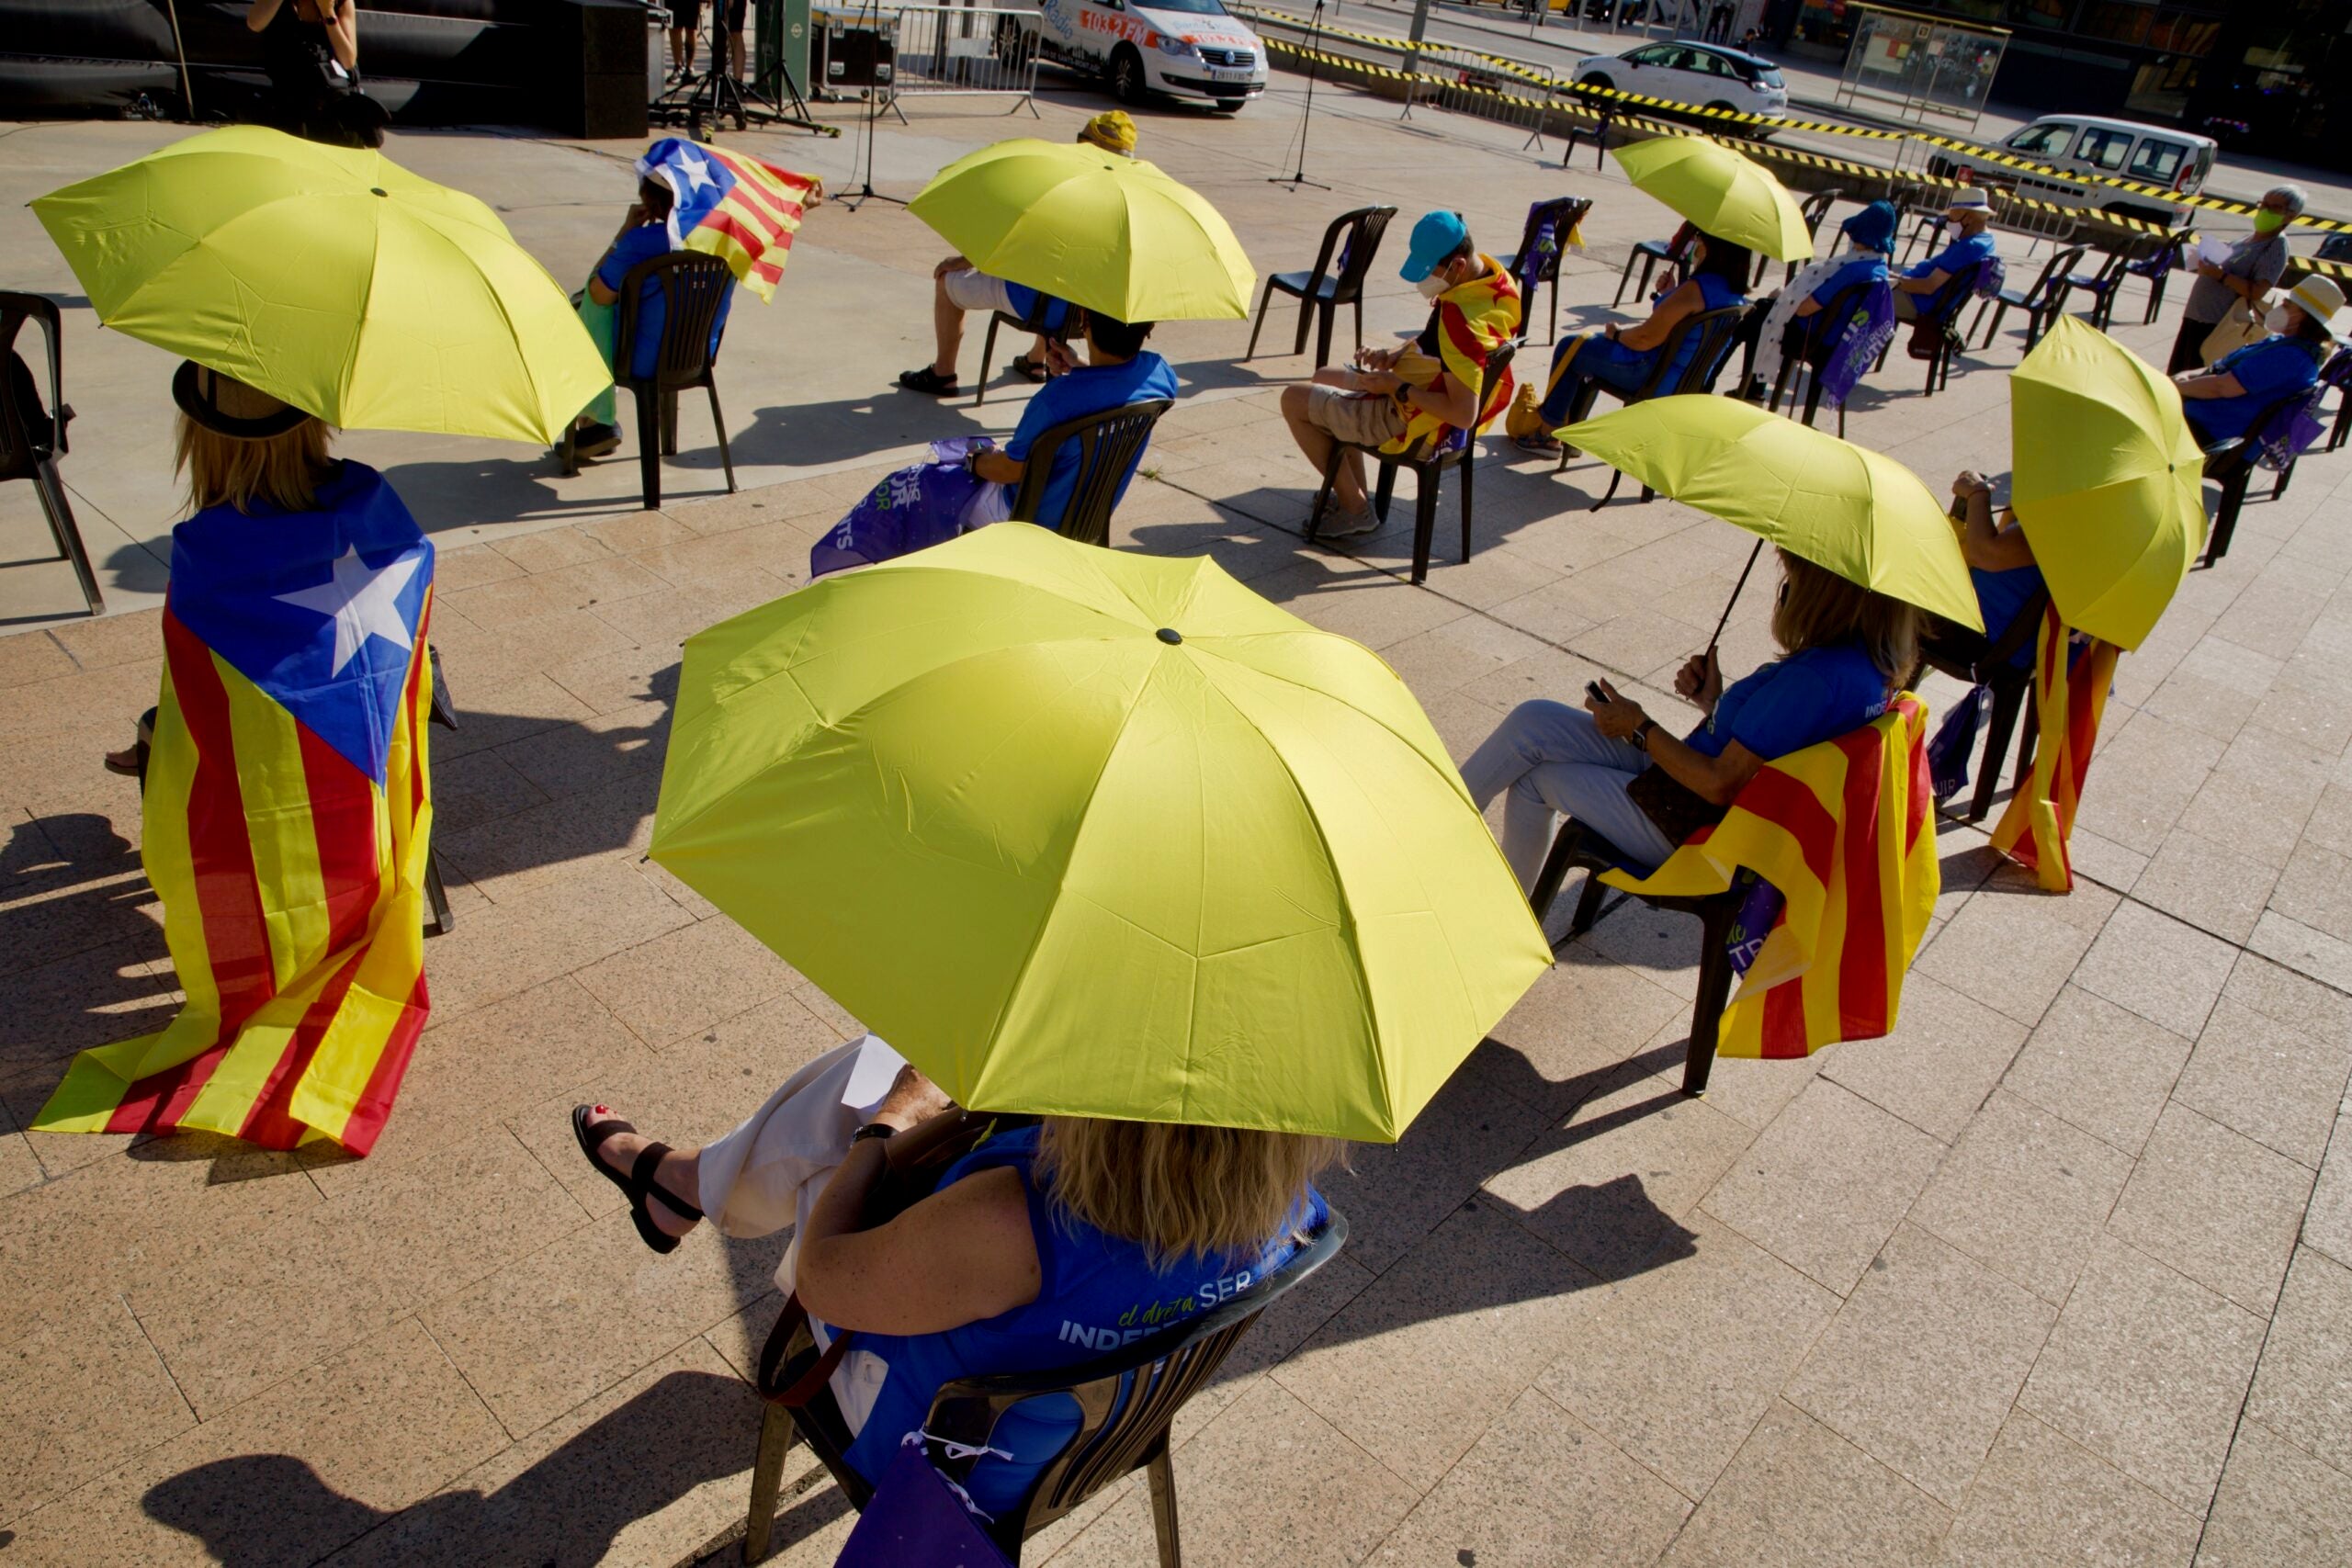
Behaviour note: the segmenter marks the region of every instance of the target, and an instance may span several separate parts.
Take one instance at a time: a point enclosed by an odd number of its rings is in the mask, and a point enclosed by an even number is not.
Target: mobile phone
[[[1596,702],[1605,704],[1612,700],[1598,681],[1589,681],[1585,688],[1586,693],[1589,698]]]

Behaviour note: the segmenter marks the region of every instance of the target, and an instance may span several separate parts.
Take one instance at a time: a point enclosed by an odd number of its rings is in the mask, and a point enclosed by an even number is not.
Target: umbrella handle
[[[1737,602],[1746,581],[1760,555],[1763,539],[1758,537],[1746,564],[1707,647],[1706,653],[1711,660],[1713,655],[1731,613]]]

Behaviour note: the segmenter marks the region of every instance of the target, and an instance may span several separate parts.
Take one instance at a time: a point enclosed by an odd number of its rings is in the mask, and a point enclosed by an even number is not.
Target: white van
[[[2212,139],[2179,130],[2090,116],[2050,115],[2037,119],[2000,143],[2003,150],[2023,160],[2085,177],[2125,180],[2188,197],[2199,193],[2212,167],[2218,145]],[[1967,153],[1939,152],[1928,159],[1928,173],[1942,178],[1966,168],[1975,183],[2015,189],[2020,194],[2058,205],[2092,209],[2172,227],[2189,219],[2191,208],[2110,186],[2052,179]]]
[[[1038,48],[1044,59],[1098,74],[1120,102],[1137,105],[1153,93],[1207,99],[1230,113],[1266,90],[1268,71],[1265,48],[1249,26],[1227,12],[1219,0],[1036,0],[1040,19]]]

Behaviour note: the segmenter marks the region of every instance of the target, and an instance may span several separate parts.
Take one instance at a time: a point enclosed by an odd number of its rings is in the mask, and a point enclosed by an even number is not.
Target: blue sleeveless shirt
[[[1703,312],[1746,303],[1746,295],[1730,282],[1713,273],[1700,273],[1695,279],[1702,290]],[[1686,333],[1660,385],[1670,389],[1688,367],[1698,347],[1699,333]]]
[[[1041,1272],[1039,1295],[1027,1305],[943,1333],[914,1336],[855,1333],[851,1351],[878,1357],[889,1370],[846,1457],[861,1474],[878,1481],[904,1435],[920,1427],[940,1386],[961,1377],[1050,1370],[1077,1365],[1213,1309],[1286,1264],[1298,1248],[1288,1231],[1253,1255],[1211,1259],[1186,1258],[1165,1270],[1153,1269],[1141,1245],[1108,1235],[1054,1207],[1032,1172],[1040,1131],[1035,1124],[990,1138],[948,1169],[941,1188],[982,1171],[1009,1167],[1021,1174]],[[1000,1419],[990,1443],[1013,1458],[982,1457],[966,1484],[976,1505],[1000,1517],[1021,1499],[1080,1425],[1076,1400],[1061,1395],[1027,1402]],[[1329,1211],[1320,1194],[1310,1190],[1295,1229],[1310,1234],[1326,1223]]]

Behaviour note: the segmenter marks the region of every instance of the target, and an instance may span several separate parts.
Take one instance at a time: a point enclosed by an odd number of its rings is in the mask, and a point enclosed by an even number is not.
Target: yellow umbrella
[[[562,290],[479,198],[422,179],[375,151],[324,146],[261,127],[237,126],[192,136],[120,168],[38,198],[31,204],[106,325],[229,375],[344,428],[401,429],[551,443],[612,376]]]
[[[2066,624],[2124,649],[2135,648],[2150,633],[2203,546],[2206,525],[2201,482],[2203,457],[2183,417],[2180,393],[2169,379],[2106,334],[2077,318],[2062,315],[2011,374],[2012,502],[2059,614]]]
[[[910,209],[982,271],[1128,321],[1245,318],[1257,276],[1230,226],[1208,201],[1151,164],[1086,144],[1016,139],[978,150],[938,172]]]
[[[1881,593],[1920,606],[1960,626],[1983,629],[1973,586],[1944,507],[1915,474],[1894,459],[1733,398],[1691,394],[1648,400],[1559,431],[1560,437],[1657,491],[1757,535],[1763,540]]]
[[[1815,254],[1811,233],[1797,203],[1772,173],[1728,147],[1706,138],[1668,134],[1611,149],[1631,184],[1662,202],[1704,232],[1786,262],[1809,258]]]
[[[1370,651],[1270,604],[1205,558],[1166,559],[1080,545],[1027,524],[1009,524],[808,588],[689,638],[650,852],[971,1107],[1394,1139],[1549,962],[1548,944],[1442,744],[1404,683]]]

